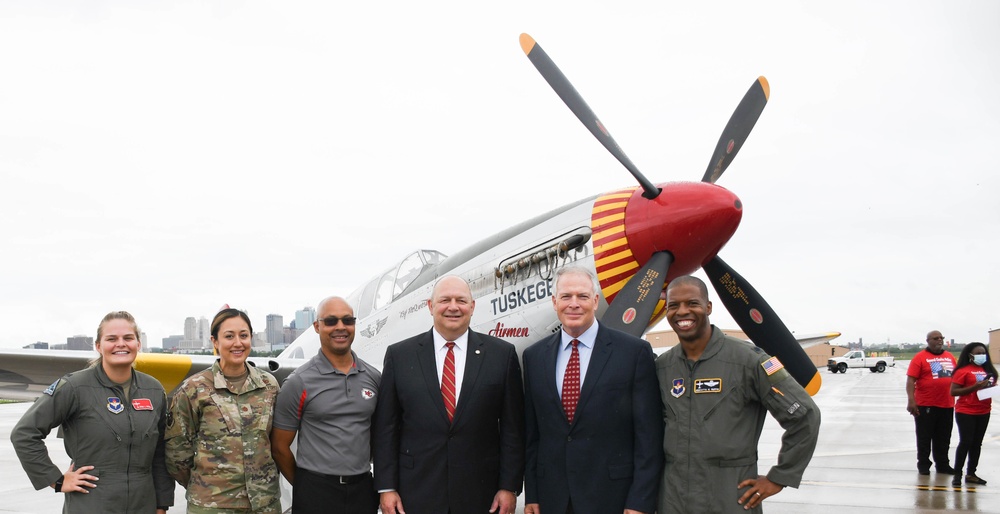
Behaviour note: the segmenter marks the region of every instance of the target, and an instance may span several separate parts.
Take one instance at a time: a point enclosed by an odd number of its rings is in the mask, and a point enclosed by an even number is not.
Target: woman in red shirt
[[[993,386],[997,378],[997,371],[991,361],[985,344],[976,342],[966,345],[959,356],[952,378],[951,394],[958,397],[955,407],[955,413],[960,439],[955,458],[955,476],[952,482],[953,486],[961,486],[961,470],[968,455],[968,466],[965,481],[968,484],[986,485],[986,481],[978,477],[975,473],[980,455],[982,442],[989,422],[992,400],[988,398],[982,400],[976,395],[979,390]]]

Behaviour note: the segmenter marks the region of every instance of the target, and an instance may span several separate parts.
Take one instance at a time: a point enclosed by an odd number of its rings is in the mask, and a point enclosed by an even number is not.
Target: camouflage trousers
[[[281,509],[280,500],[278,498],[268,506],[256,510],[249,508],[220,508],[206,507],[195,505],[188,503],[186,511],[189,514],[281,514]]]

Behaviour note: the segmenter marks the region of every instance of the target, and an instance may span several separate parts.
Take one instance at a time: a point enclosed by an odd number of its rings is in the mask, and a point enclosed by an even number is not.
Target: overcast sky
[[[293,319],[294,311],[331,294],[345,295],[417,247],[451,254],[515,223],[580,198],[634,184],[630,176],[586,131],[533,68],[517,43],[520,32],[530,33],[564,71],[638,167],[654,182],[699,180],[728,117],[758,74],[771,82],[771,100],[739,155],[719,183],[744,201],[743,223],[720,256],[753,283],[795,333],[841,331],[839,342],[919,342],[934,328],[959,342],[986,341],[988,329],[999,328],[1000,184],[996,154],[1000,133],[1000,1],[695,2],[519,1],[485,4],[465,2],[69,1],[6,0],[0,11],[0,347],[18,347],[38,340],[58,344],[74,333],[92,335],[108,310],[129,309],[157,347],[164,336],[182,333],[185,316],[211,317],[223,302],[247,310],[259,332],[269,312]],[[734,326],[718,301],[714,323]]]

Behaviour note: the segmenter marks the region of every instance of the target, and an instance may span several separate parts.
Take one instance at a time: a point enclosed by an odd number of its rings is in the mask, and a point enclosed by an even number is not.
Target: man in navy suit
[[[524,476],[524,404],[521,370],[514,346],[502,340],[468,330],[475,305],[468,283],[456,276],[448,276],[438,280],[428,304],[434,321],[431,331],[389,346],[386,352],[374,422],[374,476],[382,514],[418,514],[513,513]]]
[[[533,345],[524,351],[526,445],[525,514],[564,514],[651,513],[655,511],[659,479],[663,462],[662,442],[663,428],[658,386],[651,347],[646,341],[600,325],[595,318],[598,300],[596,276],[583,268],[565,267],[557,271],[553,304],[563,328],[560,332]]]

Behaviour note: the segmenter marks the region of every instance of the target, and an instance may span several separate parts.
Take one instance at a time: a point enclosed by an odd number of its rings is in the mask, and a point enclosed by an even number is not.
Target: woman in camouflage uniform
[[[187,491],[187,512],[191,514],[234,514],[241,513],[281,514],[278,470],[271,456],[269,436],[272,424],[272,413],[279,387],[272,374],[245,363],[251,349],[252,328],[248,316],[240,310],[227,308],[217,314],[211,323],[211,340],[219,358],[212,367],[188,378],[176,391],[168,416],[166,435],[166,458],[168,471]]]

